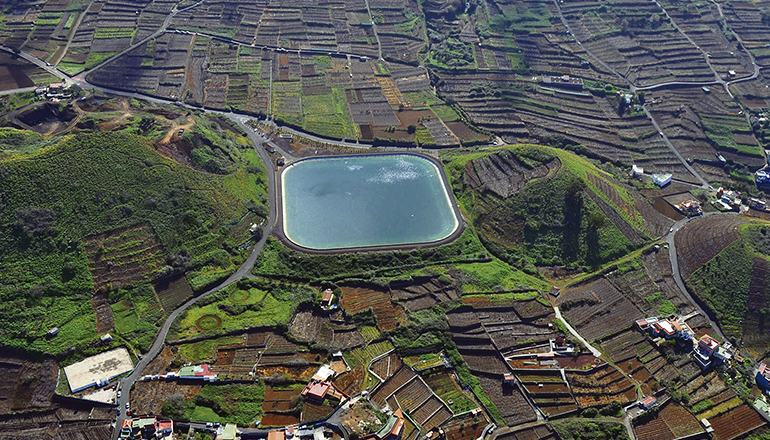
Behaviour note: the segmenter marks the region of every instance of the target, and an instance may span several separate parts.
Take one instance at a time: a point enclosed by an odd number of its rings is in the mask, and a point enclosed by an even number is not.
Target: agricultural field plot
[[[320,313],[315,309],[298,311],[294,316],[290,325],[289,330],[294,337],[301,341],[313,342],[323,344],[333,344],[343,350],[347,350],[364,344],[365,340],[357,330],[355,325],[333,322],[328,315]]]
[[[0,427],[0,436],[7,438],[21,438],[38,439],[53,438],[71,440],[109,440],[113,438],[114,409],[110,408],[91,407],[87,404],[62,403],[43,410],[37,410],[32,415],[28,412],[23,412],[5,417],[4,422]]]
[[[638,438],[657,440],[680,438],[690,436],[704,431],[699,421],[689,412],[677,403],[670,400],[665,403],[659,411],[652,415],[644,414],[634,420],[634,431]]]
[[[622,404],[635,401],[637,397],[637,392],[633,383],[626,375],[608,365],[604,365],[587,372],[570,371],[565,374],[571,386],[573,394],[580,407],[585,408],[609,404],[613,401],[617,401]]]
[[[290,416],[295,417],[298,410],[298,406],[300,399],[301,386],[294,386],[290,389],[276,389],[271,386],[266,386],[264,398],[262,402],[262,410],[264,415],[262,420],[261,425],[267,425],[276,421],[271,419],[283,416]],[[305,405],[311,404],[306,402]]]
[[[683,279],[689,279],[690,275],[712,259],[726,247],[740,237],[738,227],[744,221],[736,216],[727,216],[719,215],[699,218],[689,222],[677,232],[675,239],[680,270]]]
[[[759,415],[755,409],[746,404],[739,405],[739,407],[708,419],[714,429],[713,436],[715,440],[729,440],[750,432],[757,428],[766,424],[765,420]]]
[[[745,48],[751,51],[759,65],[766,66],[770,63],[770,52],[766,47],[767,41],[770,36],[770,29],[763,18],[759,5],[749,2],[741,2],[734,4],[726,4],[722,6],[722,11],[724,15],[726,23],[730,28],[734,32],[739,36]]]
[[[404,363],[399,355],[394,350],[394,352],[371,363],[369,367],[381,380],[386,380],[398,371]]]
[[[473,414],[457,415],[441,426],[448,440],[462,440],[470,437],[477,438],[481,435],[485,427],[489,422],[488,418],[484,412],[478,414]],[[404,438],[409,438],[405,436]]]
[[[389,284],[390,293],[392,298],[397,301],[409,312],[414,312],[430,308],[437,304],[460,299],[460,287],[452,278],[444,276],[429,276],[427,277],[414,277],[409,281],[391,281]]]
[[[0,54],[0,91],[30,87],[55,82],[56,78],[52,76],[44,70],[20,58],[16,58],[4,53]]]
[[[642,317],[643,313],[607,280],[602,278],[596,281],[588,282],[562,291],[557,303],[564,315],[582,336],[590,340],[600,339],[607,335],[613,334],[632,325],[636,319]]]
[[[737,113],[741,110],[737,105],[721,88],[713,87],[706,93],[698,87],[669,90],[664,94],[660,92],[648,93],[645,101],[655,103],[648,106],[656,121],[674,146],[685,159],[693,162],[693,166],[707,181],[722,181],[731,178],[716,156],[717,151],[724,156],[749,167],[760,167],[763,159],[755,154],[757,142],[744,118]],[[736,136],[729,133],[736,128]],[[694,183],[692,179],[683,179]],[[708,115],[719,115],[714,117]]]
[[[471,311],[449,312],[447,316],[454,341],[460,354],[473,375],[477,377],[481,390],[474,389],[474,393],[478,399],[482,398],[479,394],[480,390],[496,407],[500,415],[508,425],[524,423],[536,419],[534,411],[529,405],[518,386],[513,387],[502,384],[502,376],[510,371],[506,365],[501,359],[491,340],[484,330],[476,314]]]
[[[616,270],[607,274],[603,277],[635,305],[640,309],[644,316],[667,315],[673,313],[683,315],[691,312],[694,307],[673,281],[667,249],[658,249],[660,250],[643,253],[637,258],[622,265]]]
[[[554,318],[553,309],[545,307],[537,301],[524,301],[524,305],[514,300],[500,301],[482,306],[475,302],[475,298],[466,296],[463,301],[467,304],[474,304],[474,310],[477,317],[484,329],[495,345],[502,353],[506,353],[515,348],[522,346],[539,344],[562,335],[550,325]],[[535,310],[535,316],[523,317],[516,311],[520,310],[529,315]],[[519,307],[515,308],[518,303]]]
[[[551,417],[556,417],[579,409],[578,404],[571,392],[568,384],[564,382],[559,372],[539,370],[533,370],[532,374],[517,373],[517,376],[524,386],[526,391],[541,411]]]
[[[166,263],[162,246],[158,240],[152,227],[148,222],[139,225],[113,230],[103,234],[83,238],[84,247],[89,259],[89,269],[93,278],[96,292],[116,289],[136,282],[154,278]]]
[[[136,348],[142,351],[149,349],[166,315],[160,305],[157,297],[151,285],[143,284],[133,288],[110,293],[111,305],[105,300],[110,311],[110,318],[114,317],[114,329],[117,334],[129,341]],[[102,322],[101,314],[97,313],[98,323]]]
[[[534,138],[545,144],[558,137],[564,142],[582,144],[593,154],[606,159],[627,164],[633,163],[656,172],[670,172],[686,181],[692,178],[676,157],[664,143],[654,135],[656,131],[649,120],[642,115],[620,116],[614,98],[603,92],[596,95],[588,91],[554,91],[540,88],[537,82],[525,81],[516,76],[474,74],[445,76],[442,88],[443,92],[453,97],[476,125],[499,135],[508,142],[528,141]]]
[[[463,413],[479,407],[477,403],[465,392],[459,387],[451,375],[446,372],[438,372],[436,373],[429,373],[422,376],[426,383],[436,395],[447,404],[454,414]]]
[[[0,387],[0,414],[2,414],[35,408],[46,408],[51,406],[51,398],[57,386],[57,379],[59,371],[56,361],[52,358],[46,358],[42,360],[33,360],[22,354],[3,349],[0,353],[0,373],[5,379]]]
[[[682,370],[666,357],[647,338],[636,330],[631,328],[600,342],[602,350],[624,373],[640,384],[643,394],[647,395],[660,388],[659,382],[672,380],[676,378],[689,378],[699,373],[699,369],[691,362],[684,363]],[[689,360],[680,355],[676,358],[680,363],[684,360]]]
[[[164,279],[157,281],[154,285],[158,297],[164,310],[168,312],[175,310],[181,304],[194,294],[186,277],[182,275]]]
[[[71,74],[90,68],[117,52],[128,47],[137,33],[142,38],[156,31],[162,24],[165,15],[169,13],[174,4],[167,1],[139,2],[131,2],[130,6],[119,2],[108,2],[92,6],[86,11],[84,2],[46,2],[44,13],[32,14],[27,10],[26,19],[34,26],[22,27],[13,27],[0,34],[0,41],[11,46],[20,47],[53,64],[59,63],[61,69]],[[24,15],[25,5],[15,5],[10,11],[12,15],[20,16]]]
[[[342,286],[341,303],[347,313],[353,315],[371,309],[377,322],[377,326],[383,331],[389,331],[395,329],[398,325],[406,322],[406,313],[402,307],[393,303],[389,293],[373,288]]]
[[[555,429],[551,425],[543,423],[538,425],[521,428],[515,428],[502,434],[496,435],[495,440],[559,440],[561,438]]]

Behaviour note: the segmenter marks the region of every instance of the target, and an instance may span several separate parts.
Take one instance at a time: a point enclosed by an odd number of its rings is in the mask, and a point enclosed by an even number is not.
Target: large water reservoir
[[[449,237],[458,229],[459,219],[439,168],[433,161],[417,155],[407,154],[390,154],[303,159],[290,165],[282,172],[283,216],[283,229],[288,239],[302,247],[318,250],[380,246],[406,245],[434,242]]]

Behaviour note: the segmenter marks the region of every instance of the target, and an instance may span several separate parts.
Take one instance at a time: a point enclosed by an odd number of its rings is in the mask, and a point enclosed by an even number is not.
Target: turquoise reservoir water
[[[396,154],[305,159],[290,165],[283,171],[283,212],[284,232],[290,240],[301,246],[314,249],[329,249],[431,242],[448,237],[457,229],[459,223],[438,168],[432,161],[416,155]]]

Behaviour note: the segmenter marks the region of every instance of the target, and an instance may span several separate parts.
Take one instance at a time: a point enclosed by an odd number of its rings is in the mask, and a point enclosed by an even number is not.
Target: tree
[[[412,124],[407,127],[407,133],[410,134],[415,134],[417,129],[416,125]]]

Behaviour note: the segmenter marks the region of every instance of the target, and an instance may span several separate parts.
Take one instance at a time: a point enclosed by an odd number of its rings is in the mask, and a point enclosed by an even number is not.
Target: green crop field
[[[307,286],[282,284],[256,280],[251,282],[245,281],[227,287],[205,298],[178,317],[174,326],[178,328],[177,334],[169,335],[169,339],[183,339],[202,334],[217,334],[248,327],[272,325],[287,325],[290,321],[299,305],[304,302],[311,302],[318,291]],[[207,317],[217,317],[221,323],[211,328],[201,325],[201,320]]]

